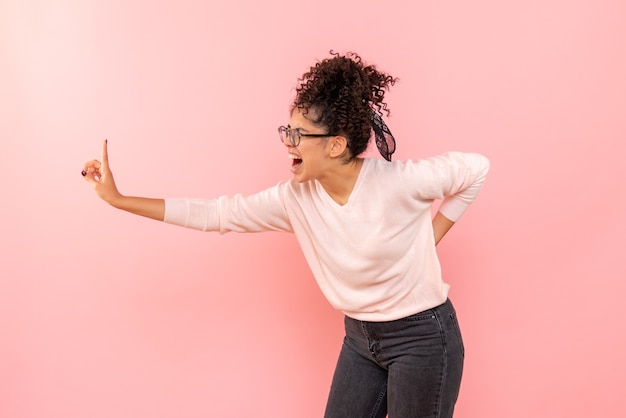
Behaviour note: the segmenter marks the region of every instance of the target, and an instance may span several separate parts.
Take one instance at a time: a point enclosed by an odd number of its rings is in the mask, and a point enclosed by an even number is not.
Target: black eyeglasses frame
[[[337,136],[337,134],[333,134],[329,133],[325,134],[308,134],[300,132],[299,128],[292,129],[281,125],[278,129],[279,136],[281,143],[285,144],[284,143],[285,138],[289,138],[290,143],[295,147],[299,146],[302,137],[326,137]]]

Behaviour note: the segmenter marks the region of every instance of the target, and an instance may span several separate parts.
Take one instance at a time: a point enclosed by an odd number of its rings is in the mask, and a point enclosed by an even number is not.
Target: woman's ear
[[[330,139],[329,144],[330,148],[329,149],[329,153],[332,158],[344,157],[347,151],[347,139],[343,136],[335,136]]]

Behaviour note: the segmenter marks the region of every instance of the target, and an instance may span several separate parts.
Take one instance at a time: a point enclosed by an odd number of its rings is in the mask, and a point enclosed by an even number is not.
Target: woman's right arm
[[[165,203],[164,199],[158,199],[138,197],[124,196],[118,191],[111,171],[109,167],[107,145],[106,139],[103,143],[102,156],[102,162],[95,160],[88,161],[84,166],[82,173],[86,180],[94,189],[100,198],[114,207],[138,215],[161,221],[163,221],[165,216]]]

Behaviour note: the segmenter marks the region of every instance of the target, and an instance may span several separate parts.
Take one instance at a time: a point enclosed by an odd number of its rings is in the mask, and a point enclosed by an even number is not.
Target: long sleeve
[[[452,221],[457,221],[475,199],[478,195],[483,185],[490,167],[489,159],[479,154],[452,154],[460,160],[453,176],[452,187],[448,190],[452,193],[445,197],[439,209],[442,214]]]
[[[217,231],[221,233],[232,232],[291,231],[291,226],[285,209],[283,196],[286,183],[282,182],[276,186],[246,197],[239,194],[231,197],[223,196],[216,199],[175,199],[169,198],[165,200],[165,215],[164,222],[203,231]]]
[[[442,155],[417,162],[418,172],[415,174],[419,183],[418,192],[421,198],[439,199],[443,200],[439,208],[440,212],[447,218],[456,222],[479,194],[485,180],[490,167],[489,160],[483,155],[471,153],[450,152]]]

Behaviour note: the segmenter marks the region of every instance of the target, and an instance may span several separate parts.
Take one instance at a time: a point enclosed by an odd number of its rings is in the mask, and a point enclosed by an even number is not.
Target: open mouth
[[[302,163],[302,159],[295,155],[291,154],[290,153],[290,157],[292,160],[292,167],[291,165],[292,170],[296,170]]]

